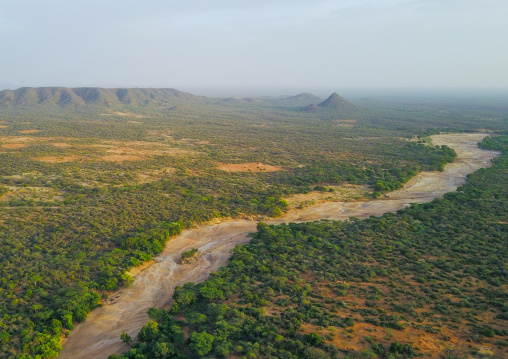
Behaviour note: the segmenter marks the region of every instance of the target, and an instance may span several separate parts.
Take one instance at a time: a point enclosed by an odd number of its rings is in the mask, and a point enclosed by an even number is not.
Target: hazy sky
[[[373,1],[351,0],[117,0],[0,0],[0,87],[39,86],[167,87],[198,86],[330,86],[508,87],[508,0],[383,0]]]

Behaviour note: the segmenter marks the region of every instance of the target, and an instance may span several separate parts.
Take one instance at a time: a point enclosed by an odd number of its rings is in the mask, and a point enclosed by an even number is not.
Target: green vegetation
[[[197,254],[198,250],[199,249],[194,248],[193,249],[183,252],[181,258],[183,259],[187,259],[192,257]]]
[[[194,248],[193,249],[183,252],[181,256],[180,263],[181,264],[191,263],[192,262],[197,259],[198,251],[198,249]]]
[[[227,267],[222,268],[201,284],[188,283],[174,293],[174,303],[169,311],[151,309],[149,313],[153,320],[143,328],[133,349],[129,353],[109,358],[174,358],[199,357],[330,358],[334,357],[407,358],[418,356],[461,358],[478,354],[488,346],[499,359],[506,354],[507,286],[508,224],[508,136],[484,140],[482,147],[504,151],[493,166],[470,175],[466,184],[443,198],[375,218],[342,222],[320,222],[271,226],[260,223],[252,243],[236,247]]]
[[[418,171],[440,169],[454,158],[453,150],[407,141],[417,135],[425,136],[439,131],[489,129],[498,131],[506,128],[502,110],[482,116],[485,110],[462,109],[462,104],[439,114],[430,107],[412,109],[396,104],[354,104],[354,118],[344,119],[341,111],[305,112],[300,108],[322,101],[308,94],[285,99],[247,100],[202,98],[170,89],[160,90],[25,88],[0,94],[0,358],[42,358],[55,356],[60,348],[60,339],[106,299],[112,291],[133,281],[126,270],[148,260],[161,251],[166,241],[184,229],[219,217],[260,216],[276,217],[288,208],[284,197],[347,183],[371,185],[378,192],[398,188]],[[218,163],[239,164],[250,162],[282,167],[280,172],[226,172],[218,169]],[[202,291],[210,300],[219,299],[225,294],[208,287]]]

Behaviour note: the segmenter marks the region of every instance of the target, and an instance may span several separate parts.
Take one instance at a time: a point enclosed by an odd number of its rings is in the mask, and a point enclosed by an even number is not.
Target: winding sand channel
[[[235,245],[249,242],[248,234],[256,230],[256,222],[247,220],[235,220],[184,231],[182,234],[170,240],[161,254],[155,259],[155,263],[139,273],[130,287],[122,289],[115,293],[109,303],[93,311],[84,323],[77,325],[65,341],[59,357],[69,359],[92,358],[103,358],[129,350],[128,346],[120,341],[120,335],[124,330],[134,338],[140,329],[148,320],[147,310],[152,307],[166,307],[171,301],[174,288],[187,282],[199,282],[205,280],[211,272],[226,264],[230,251]],[[392,192],[381,199],[352,202],[326,202],[298,210],[292,211],[277,219],[266,223],[300,222],[324,219],[341,220],[351,217],[364,218],[398,210],[412,203],[424,203],[453,190],[465,182],[466,175],[484,167],[489,167],[491,159],[497,156],[497,152],[482,150],[477,147],[477,142],[481,141],[485,134],[447,134],[432,136],[433,145],[447,145],[455,149],[458,155],[455,162],[446,166],[444,172],[426,172],[418,174],[405,185],[403,189]],[[197,247],[201,255],[199,260],[191,264],[181,265],[177,264],[182,252]]]

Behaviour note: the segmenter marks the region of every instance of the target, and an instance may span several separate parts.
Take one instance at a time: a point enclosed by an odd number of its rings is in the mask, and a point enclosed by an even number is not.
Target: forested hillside
[[[466,184],[443,198],[375,218],[342,222],[320,222],[274,226],[260,224],[252,242],[235,248],[230,263],[199,285],[187,284],[175,291],[174,302],[169,311],[153,309],[149,312],[152,319],[139,333],[130,352],[113,358],[184,358],[188,357],[303,358],[408,358],[412,357],[449,358],[504,358],[508,353],[507,309],[508,194],[508,137],[497,137],[483,141],[482,147],[504,151],[492,167],[480,170],[469,176]],[[122,339],[128,343],[132,339],[124,334]]]
[[[159,106],[176,101],[185,101],[189,103],[201,101],[205,99],[174,89],[143,89],[135,88],[131,89],[119,88],[109,88],[111,89],[86,87],[79,88],[45,87],[34,88],[30,87],[26,87],[15,90],[8,90],[0,91],[0,106],[4,107],[25,108],[36,107],[41,108],[52,106],[58,108],[93,107],[116,107],[124,105],[133,106]]]

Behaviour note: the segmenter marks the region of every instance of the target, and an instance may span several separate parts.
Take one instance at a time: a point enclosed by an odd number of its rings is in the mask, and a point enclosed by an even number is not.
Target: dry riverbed
[[[235,220],[188,230],[170,240],[162,252],[155,260],[153,264],[137,275],[132,285],[115,293],[108,304],[93,311],[84,323],[79,324],[65,341],[59,357],[69,359],[92,358],[106,358],[112,354],[128,351],[129,347],[120,341],[120,334],[125,331],[134,338],[140,329],[148,320],[147,310],[152,307],[167,307],[170,303],[174,288],[187,282],[199,282],[205,280],[211,272],[226,264],[231,249],[238,244],[246,243],[251,239],[248,235],[256,230],[256,222],[247,220]],[[477,144],[486,135],[482,134],[447,134],[432,136],[433,145],[447,145],[455,149],[458,155],[455,162],[446,166],[444,172],[426,172],[418,174],[401,189],[376,200],[349,202],[325,202],[299,210],[292,210],[281,217],[267,223],[300,222],[324,219],[341,220],[352,217],[364,218],[398,210],[407,206],[411,203],[424,203],[453,190],[465,182],[467,174],[490,165],[490,160],[496,156],[497,152],[478,149]],[[182,253],[192,248],[198,248],[200,253],[199,259],[190,264],[178,265]]]

